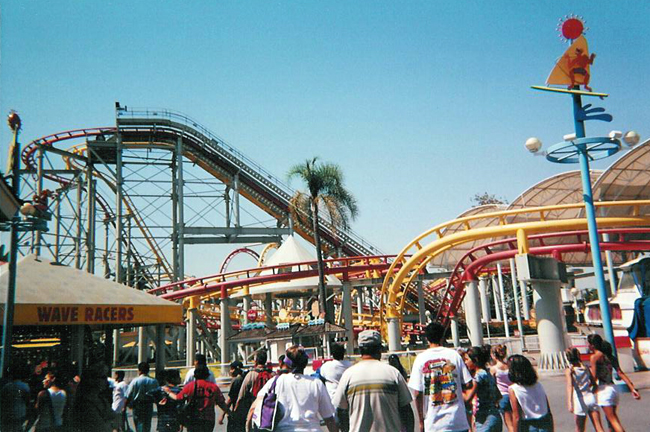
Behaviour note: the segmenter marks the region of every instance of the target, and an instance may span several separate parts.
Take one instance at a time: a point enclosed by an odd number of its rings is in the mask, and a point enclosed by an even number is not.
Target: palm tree
[[[343,173],[337,165],[328,163],[319,163],[317,157],[291,167],[288,173],[289,180],[295,177],[300,178],[308,188],[306,192],[298,190],[290,200],[290,210],[293,218],[305,224],[311,222],[317,254],[319,285],[318,290],[320,310],[325,312],[327,321],[331,322],[332,318],[326,306],[326,295],[323,260],[321,246],[321,241],[318,228],[319,218],[319,213],[324,211],[333,227],[347,229],[351,219],[355,219],[358,213],[356,200],[343,184]]]

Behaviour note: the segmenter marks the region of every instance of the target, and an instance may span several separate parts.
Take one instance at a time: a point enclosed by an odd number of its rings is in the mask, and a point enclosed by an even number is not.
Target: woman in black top
[[[235,406],[242,384],[244,378],[243,369],[242,371],[243,364],[239,361],[235,361],[230,364],[230,375],[233,379],[227,396],[226,405],[232,410]],[[240,408],[239,410],[233,412],[228,417],[227,432],[245,432],[246,416],[247,412],[243,412],[246,410]],[[219,419],[219,424],[223,424],[226,413],[224,412]]]

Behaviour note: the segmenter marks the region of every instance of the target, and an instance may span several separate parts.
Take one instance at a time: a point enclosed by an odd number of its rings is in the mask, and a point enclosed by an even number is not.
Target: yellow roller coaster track
[[[405,295],[417,275],[422,272],[431,260],[442,253],[458,245],[472,241],[512,235],[517,235],[519,253],[527,253],[528,249],[527,235],[536,233],[569,231],[587,228],[587,221],[583,218],[577,218],[554,220],[547,220],[547,215],[554,211],[575,209],[580,210],[584,209],[584,203],[576,203],[496,212],[470,216],[453,220],[436,226],[422,233],[401,250],[393,262],[381,287],[381,296],[380,319],[383,328],[388,317],[401,319],[404,306]],[[598,209],[611,209],[617,213],[623,213],[627,216],[600,217],[596,221],[600,228],[639,226],[650,226],[650,200],[603,202],[594,203]],[[479,221],[496,221],[499,225],[486,227],[475,227]],[[459,225],[464,227],[463,231],[447,233],[448,228]],[[519,222],[523,216],[528,221]]]

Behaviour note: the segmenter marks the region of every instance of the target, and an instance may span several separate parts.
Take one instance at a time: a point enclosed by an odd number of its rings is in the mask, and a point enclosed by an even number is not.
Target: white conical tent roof
[[[258,296],[268,293],[297,296],[302,294],[305,295],[318,288],[318,276],[309,277],[278,282],[250,287],[249,292],[251,296]],[[294,236],[289,236],[277,250],[264,263],[265,267],[316,261],[316,258],[308,251],[298,243]],[[342,286],[340,280],[334,276],[330,275],[326,275],[326,284],[329,288]],[[294,265],[281,270],[282,273],[298,272],[307,270],[306,266],[300,266]],[[270,275],[275,272],[271,270],[264,270],[260,272],[260,276]],[[311,268],[316,269],[317,265],[314,263]],[[276,268],[275,273],[279,272]]]

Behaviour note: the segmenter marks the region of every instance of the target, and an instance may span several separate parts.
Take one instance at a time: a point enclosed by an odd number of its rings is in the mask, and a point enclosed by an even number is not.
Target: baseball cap
[[[358,343],[359,347],[363,347],[382,346],[382,341],[381,336],[379,332],[375,330],[365,330],[360,332],[358,338]]]
[[[233,369],[242,369],[243,367],[242,361],[236,360],[230,364],[230,368]]]

